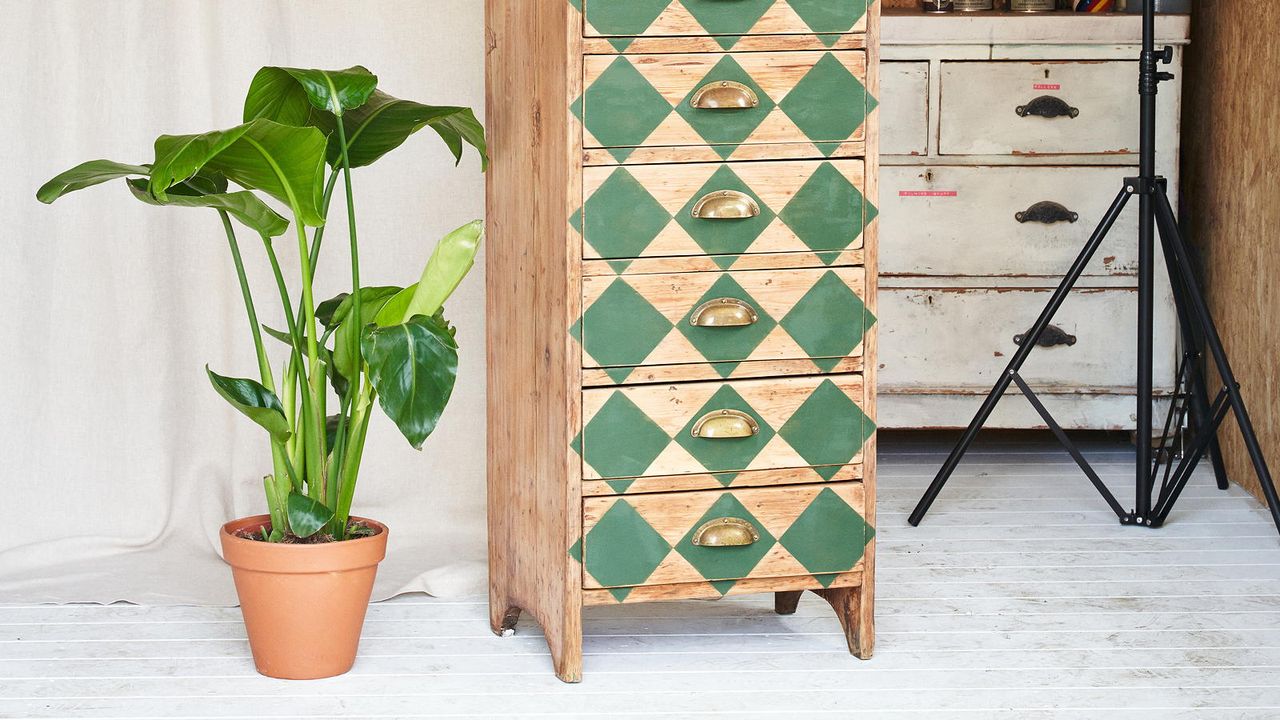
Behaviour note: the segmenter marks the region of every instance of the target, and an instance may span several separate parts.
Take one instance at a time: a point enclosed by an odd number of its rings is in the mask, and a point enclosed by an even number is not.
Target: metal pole
[[[1137,374],[1136,381],[1137,401],[1136,424],[1135,521],[1141,525],[1150,515],[1151,505],[1153,357],[1154,295],[1154,208],[1151,195],[1154,191],[1155,177],[1156,99],[1158,90],[1154,30],[1154,3],[1149,0],[1144,4],[1142,50],[1139,78],[1140,112],[1140,181],[1139,254],[1137,348]]]

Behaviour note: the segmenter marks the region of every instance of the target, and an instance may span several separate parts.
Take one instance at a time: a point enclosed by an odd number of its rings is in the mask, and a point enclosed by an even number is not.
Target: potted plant
[[[469,108],[431,106],[398,99],[377,89],[377,77],[361,66],[339,71],[265,67],[256,74],[247,93],[241,126],[201,134],[158,137],[151,164],[133,165],[103,160],[88,161],[57,176],[39,189],[37,199],[49,204],[67,193],[122,178],[135,198],[152,205],[213,209],[222,223],[239,284],[256,353],[257,379],[222,375],[205,366],[212,388],[234,408],[266,430],[272,464],[264,482],[268,513],[229,522],[221,530],[222,548],[233,573],[257,669],[268,676],[299,679],[340,675],[352,666],[377,567],[385,552],[388,529],[376,521],[350,515],[374,401],[418,450],[438,423],[455,384],[458,356],[454,330],[444,316],[443,305],[472,266],[483,231],[479,220],[458,228],[439,241],[417,282],[406,287],[361,285],[352,169],[370,165],[424,127],[433,128],[459,162],[467,143],[488,163],[483,129]],[[339,179],[343,183],[350,248],[351,290],[318,303],[313,281],[321,253],[328,213]],[[277,330],[259,323],[236,232],[236,223],[259,235],[274,279],[285,326]],[[273,243],[291,234],[297,242],[297,273],[284,272]],[[279,352],[269,352],[264,336],[280,341]]]

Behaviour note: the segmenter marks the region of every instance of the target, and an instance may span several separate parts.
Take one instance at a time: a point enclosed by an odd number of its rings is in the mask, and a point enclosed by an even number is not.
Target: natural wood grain
[[[588,54],[597,55],[622,54],[653,54],[707,52],[723,52],[724,48],[713,36],[654,37],[635,38],[623,51],[616,48],[609,40],[601,38],[588,38],[584,40],[584,49]],[[832,43],[832,36],[825,36],[797,34],[793,35],[767,35],[745,36],[732,46],[735,52],[822,50],[834,49],[839,50],[862,49],[866,47],[866,36],[862,34],[848,34],[839,36]]]
[[[578,346],[567,331],[580,314],[579,248],[565,221],[581,202],[580,177],[573,159],[579,156],[581,132],[567,107],[580,93],[578,19],[568,3],[486,1],[486,123],[494,159],[487,175],[488,419],[488,483],[491,622],[496,633],[509,628],[521,610],[532,614],[543,628],[558,677],[573,683],[581,678],[581,595],[578,566],[567,551],[580,538],[580,465],[570,446],[580,418]],[[529,312],[536,312],[539,322],[529,322]]]
[[[766,9],[761,17],[744,35],[780,35],[812,32],[811,28],[795,11],[788,0],[776,0]],[[672,2],[641,34],[647,36],[698,36],[707,34],[706,28],[680,3]],[[584,34],[588,37],[608,36],[589,24],[591,2],[601,3],[614,2],[618,0],[585,0],[586,22],[584,22]],[[868,29],[868,20],[865,16],[843,31],[849,33],[862,33]]]
[[[1274,39],[1280,30],[1280,5],[1199,1],[1193,3],[1193,30],[1197,41],[1188,52],[1187,105],[1198,112],[1197,120],[1186,128],[1185,176],[1183,209],[1189,236],[1203,254],[1208,298],[1273,476],[1280,472],[1280,365],[1276,360],[1277,330],[1280,325],[1280,241],[1275,230],[1280,224],[1280,177],[1275,166],[1280,137],[1272,112],[1280,87],[1280,77],[1273,71],[1280,58],[1280,47]],[[1221,436],[1229,477],[1261,498],[1261,489],[1233,418],[1224,424]]]
[[[860,480],[863,476],[862,455],[858,454],[851,463],[841,468],[830,479],[825,479],[810,467],[791,468],[757,471],[747,471],[736,474],[728,486],[734,488]],[[634,494],[696,490],[717,490],[725,488],[726,484],[712,474],[690,474],[671,476],[653,476],[634,479],[621,494]],[[602,480],[583,480],[583,497],[592,497],[620,494],[618,490]]]
[[[584,605],[588,606],[644,603],[680,600],[717,600],[723,597],[752,594],[795,592],[800,595],[806,590],[822,588],[812,576],[802,575],[794,577],[772,578],[751,578],[740,580],[724,594],[708,582],[697,582],[635,587],[621,602],[608,589],[583,589]],[[861,584],[865,575],[861,570],[838,574],[831,582],[831,588],[853,587]]]
[[[872,537],[867,543],[862,561],[864,576],[856,595],[857,618],[853,617],[850,606],[845,612],[833,598],[850,590],[830,589],[825,597],[830,601],[839,618],[851,651],[863,659],[869,659],[873,653],[875,638],[876,537]],[[870,112],[864,125],[867,139],[866,184],[865,196],[872,205],[879,206],[879,171],[881,144],[880,124],[882,111],[878,105]],[[864,410],[873,423],[877,421],[878,371],[880,363],[878,350],[879,326],[878,322],[864,338],[863,351],[866,364],[864,379]],[[879,219],[877,215],[864,231],[864,248],[866,260],[868,309],[876,316],[879,311]],[[877,455],[878,433],[871,436],[863,448],[864,460],[863,467],[864,517],[871,528],[877,527]],[[867,86],[871,97],[881,98],[880,67],[881,6],[877,2],[868,14],[868,35],[875,40],[868,43],[867,56],[868,67]]]
[[[810,142],[805,141],[789,142],[755,143],[749,142],[737,146],[727,159],[710,146],[696,145],[665,147],[637,147],[626,159],[624,164],[628,166],[661,163],[695,163],[718,162],[725,160],[740,161],[824,158],[857,158],[866,155],[866,146],[862,137],[839,143],[829,155]],[[584,150],[584,164],[590,166],[619,164],[609,150],[597,148]]]
[[[583,369],[583,387],[605,387],[621,385],[652,384],[688,381],[704,381],[726,379],[742,379],[766,377],[782,377],[794,375],[815,375],[824,371],[807,358],[794,360],[750,361],[741,363],[726,377],[714,366],[708,363],[692,363],[655,366],[636,367],[621,383],[610,377],[605,370],[597,368]],[[844,358],[826,372],[835,374],[862,372],[864,365],[860,347],[854,350],[853,356]]]
[[[729,268],[733,270],[758,270],[800,268],[816,268],[861,265],[863,261],[863,252],[861,248],[841,252],[828,263],[813,252],[769,253],[756,253],[736,256]],[[716,260],[724,261],[728,256],[713,256],[702,254],[683,256],[640,258],[630,261],[626,268],[627,275],[656,273],[693,272],[709,272],[723,270]],[[584,260],[583,267],[583,276],[616,276],[619,272],[606,260]]]

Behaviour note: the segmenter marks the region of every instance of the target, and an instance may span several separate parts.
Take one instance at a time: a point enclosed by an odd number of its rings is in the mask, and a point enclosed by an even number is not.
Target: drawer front
[[[864,443],[874,431],[874,425],[861,409],[865,392],[861,375],[843,375],[828,377],[811,377],[593,389],[582,392],[584,427],[581,440],[584,479],[618,478],[713,473],[727,486],[740,471],[813,466],[823,479],[832,479],[842,466],[859,460]]]
[[[847,142],[863,142],[868,103],[865,52],[844,50],[811,52],[701,53],[697,54],[586,56],[582,111],[585,148],[607,148],[616,161],[623,162],[639,147],[711,146],[722,159],[730,159],[738,148],[773,143],[808,143],[816,156],[832,156]]]
[[[584,258],[626,259],[646,257],[712,255],[722,269],[731,265],[739,254],[815,251],[824,252],[862,248],[862,230],[876,211],[862,194],[865,184],[862,160],[835,160],[763,163],[703,164],[596,167],[584,169],[583,250]]]
[[[945,154],[1136,154],[1139,140],[1133,78],[1136,71],[1134,62],[1114,61],[1104,62],[943,62],[941,72],[940,153]]]
[[[929,62],[882,62],[880,66],[881,95],[880,144],[880,155],[905,156],[927,155],[928,149]]]
[[[586,37],[624,36],[614,43],[620,49],[626,49],[626,36],[726,36],[720,41],[726,49],[734,44],[738,36],[755,35],[865,32],[868,0],[752,0],[733,2],[722,0],[583,0]]]
[[[1026,332],[1049,301],[1051,289],[1019,289],[955,288],[936,290],[894,288],[880,290],[878,311],[883,321],[879,336],[880,364],[879,385],[881,392],[909,392],[919,390],[989,390],[1016,350],[1014,336]],[[1025,365],[1021,375],[1035,388],[1068,393],[1090,388],[1131,389],[1136,358],[1136,291],[1131,289],[1085,289],[1071,293],[1052,324],[1065,334],[1056,346],[1036,348]],[[1155,378],[1173,378],[1174,319],[1168,298],[1158,296],[1155,329]]]
[[[1132,168],[1076,167],[897,167],[882,167],[881,272],[888,275],[996,276],[1061,275],[1069,268],[1103,216]],[[1122,275],[1136,273],[1137,201],[1128,206],[1085,274],[1092,275]]]
[[[584,503],[583,579],[585,588],[615,588],[704,581],[713,582],[723,595],[740,579],[799,576],[829,576],[859,568],[872,531],[864,519],[864,495],[861,483],[837,483],[829,484],[741,490],[691,492],[621,497],[588,498]]]
[[[582,341],[584,368],[605,367],[614,381],[623,382],[635,366],[687,363],[714,363],[721,377],[728,377],[741,361],[811,358],[822,371],[828,371],[846,357],[859,354],[863,336],[875,320],[864,304],[865,272],[861,266],[826,269],[584,277]]]

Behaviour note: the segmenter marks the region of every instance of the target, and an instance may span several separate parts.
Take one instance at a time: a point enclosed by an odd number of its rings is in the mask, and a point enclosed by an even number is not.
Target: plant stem
[[[360,353],[360,325],[362,321],[361,294],[357,230],[348,147],[342,115],[339,113],[335,115],[343,174],[348,223],[352,285],[352,304],[351,313],[356,322],[356,332],[352,333],[350,344],[350,356],[353,360],[354,374],[348,381],[349,392],[360,387],[361,370],[363,364]],[[327,479],[329,485],[327,491],[328,497],[335,499],[339,496],[339,479],[336,473],[331,473]],[[345,532],[345,521],[338,528],[340,538]],[[350,443],[342,442],[344,448]]]
[[[312,270],[306,233],[299,219],[301,214],[295,208],[294,217],[297,231],[303,295],[303,331],[305,335],[307,356],[307,382],[303,383],[304,443],[304,458],[306,470],[308,493],[314,498],[323,502],[324,483],[323,474],[324,449],[320,446],[324,441],[324,386],[316,381],[321,378],[315,319],[315,305],[312,284]]]

